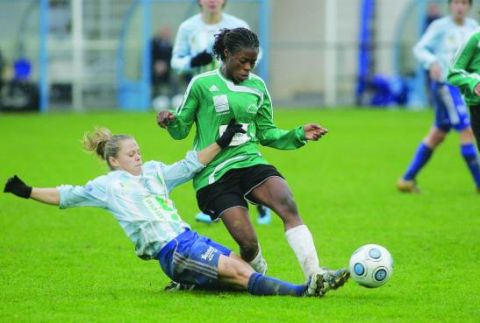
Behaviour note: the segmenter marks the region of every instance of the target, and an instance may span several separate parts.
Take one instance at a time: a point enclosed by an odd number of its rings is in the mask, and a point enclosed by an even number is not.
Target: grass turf
[[[438,151],[419,177],[422,195],[400,195],[393,186],[404,170],[431,121],[430,112],[416,112],[373,110],[291,110],[276,111],[276,123],[285,130],[307,122],[319,122],[331,131],[325,138],[296,151],[278,151],[262,147],[262,152],[286,177],[293,191],[301,214],[313,234],[322,263],[330,267],[348,266],[348,258],[357,247],[366,243],[378,243],[388,247],[395,259],[394,276],[386,286],[376,289],[362,288],[351,281],[343,288],[321,299],[278,297],[252,297],[246,293],[162,292],[168,280],[155,261],[144,262],[136,258],[132,246],[112,216],[104,210],[81,208],[61,211],[52,207],[0,193],[0,321],[220,321],[224,322],[275,321],[417,321],[476,321],[480,316],[479,277],[480,196],[474,192],[474,185],[459,153],[457,137],[454,133]],[[192,139],[175,141],[156,126],[154,113],[94,113],[90,114],[0,115],[0,131],[3,141],[0,156],[0,182],[4,183],[8,176],[17,174],[32,186],[45,187],[66,183],[82,184],[107,170],[103,163],[82,151],[80,140],[83,133],[97,125],[105,126],[117,133],[133,133],[142,148],[144,160],[156,159],[171,163],[180,159],[190,147]],[[269,267],[269,275],[297,283],[304,281],[301,271],[284,237],[281,221],[276,217],[269,226],[255,226]],[[183,217],[195,230],[237,250],[236,246],[221,223],[208,226],[192,221],[197,208],[191,183],[176,189],[172,195]]]

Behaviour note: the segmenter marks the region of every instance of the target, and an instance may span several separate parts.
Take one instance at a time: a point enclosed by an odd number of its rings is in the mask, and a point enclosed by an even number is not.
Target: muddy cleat
[[[400,192],[409,193],[420,193],[420,191],[417,185],[415,180],[406,180],[402,178],[400,178],[397,182],[396,186],[397,188]]]
[[[171,292],[183,290],[192,290],[196,287],[195,286],[194,284],[184,284],[173,281],[172,281],[166,285],[164,289],[164,291]]]
[[[322,275],[318,273],[311,275],[308,280],[306,289],[304,292],[303,296],[308,297],[321,297],[325,294],[324,287],[325,289],[325,284],[324,279]]]
[[[323,290],[325,294],[328,290],[334,289],[334,290],[338,288],[343,286],[348,279],[349,279],[350,275],[349,271],[346,269],[333,270],[327,269],[323,269],[326,270],[322,273],[324,284]]]

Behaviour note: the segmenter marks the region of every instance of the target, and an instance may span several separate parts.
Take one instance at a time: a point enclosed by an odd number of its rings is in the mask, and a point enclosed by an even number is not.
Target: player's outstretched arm
[[[58,189],[54,188],[34,188],[29,186],[25,183],[16,175],[9,178],[6,183],[4,189],[4,193],[11,193],[19,197],[27,199],[30,198],[48,204],[59,205],[60,199],[60,195]]]
[[[237,123],[235,119],[231,119],[225,131],[216,141],[216,142],[208,146],[202,150],[198,152],[198,158],[200,163],[206,165],[215,158],[218,153],[223,149],[229,146],[232,140],[236,133],[247,133],[243,128],[242,130],[242,125]]]

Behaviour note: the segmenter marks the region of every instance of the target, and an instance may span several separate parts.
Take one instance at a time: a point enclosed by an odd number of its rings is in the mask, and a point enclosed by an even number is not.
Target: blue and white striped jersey
[[[112,171],[105,175],[96,178],[90,181],[84,186],[62,185],[58,187],[60,194],[60,208],[87,206],[104,208],[112,213],[135,246],[137,256],[143,259],[153,259],[162,247],[190,226],[181,219],[173,202],[169,197],[169,192],[175,187],[191,179],[195,173],[205,168],[198,160],[197,152],[190,151],[184,159],[171,165],[166,165],[160,162],[150,161],[143,164],[141,175],[135,176],[123,170]]]
[[[460,26],[456,24],[451,16],[447,16],[436,20],[430,24],[424,34],[414,47],[413,50],[415,56],[425,69],[428,69],[433,62],[438,62],[442,70],[442,81],[446,80],[448,74],[448,70],[457,51],[461,46],[469,35],[478,27],[478,23],[474,20],[466,17],[464,25]]]

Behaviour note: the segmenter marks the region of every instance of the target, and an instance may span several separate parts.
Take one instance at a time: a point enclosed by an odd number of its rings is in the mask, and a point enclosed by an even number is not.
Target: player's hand
[[[480,83],[476,85],[474,89],[474,93],[475,95],[480,96]]]
[[[160,127],[165,128],[173,121],[176,119],[176,116],[172,113],[169,111],[160,111],[157,115],[157,123]]]
[[[429,75],[432,80],[439,81],[441,78],[441,74],[442,74],[440,65],[437,63],[432,63],[430,66],[429,71]]]
[[[241,124],[236,123],[236,121],[233,117],[229,123],[226,129],[222,135],[222,136],[217,139],[216,142],[222,149],[226,148],[231,142],[233,138],[236,133],[245,133],[247,132],[243,129]]]
[[[6,183],[4,188],[4,192],[7,193],[11,193],[19,197],[26,198],[30,198],[32,190],[32,187],[29,186],[24,183],[20,178],[15,175],[14,176],[9,178]]]
[[[317,124],[305,124],[304,127],[305,137],[307,140],[311,140],[316,141],[326,134],[328,133],[328,129],[324,128]]]
[[[205,51],[202,52],[193,57],[190,62],[191,67],[197,67],[206,65],[212,62],[213,60],[213,56],[205,50]]]

